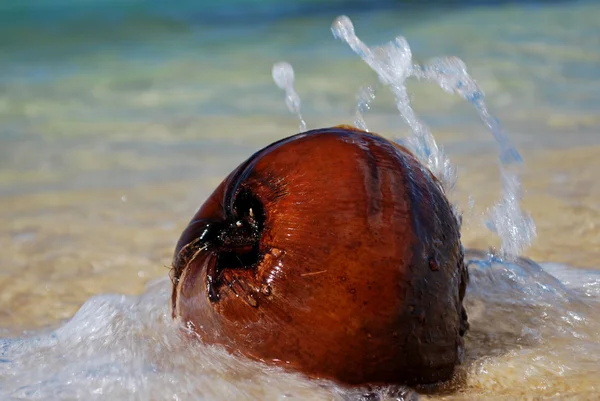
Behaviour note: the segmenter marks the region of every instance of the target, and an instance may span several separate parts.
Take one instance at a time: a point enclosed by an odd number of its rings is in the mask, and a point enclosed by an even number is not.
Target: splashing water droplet
[[[429,128],[418,117],[411,106],[405,83],[410,76],[437,83],[444,91],[461,96],[475,107],[481,119],[494,137],[498,145],[503,187],[503,195],[501,200],[489,213],[488,227],[502,239],[501,253],[508,258],[517,257],[526,247],[530,245],[536,234],[535,226],[531,217],[520,209],[522,194],[521,183],[518,172],[509,170],[510,165],[520,165],[522,161],[521,157],[502,128],[498,120],[490,114],[485,103],[483,93],[473,79],[468,75],[465,63],[457,57],[438,58],[422,67],[412,62],[412,53],[406,40],[401,36],[384,45],[371,49],[356,36],[353,24],[347,16],[340,16],[331,24],[334,37],[346,42],[353,51],[364,60],[367,65],[377,73],[380,82],[388,86],[395,97],[397,109],[413,133],[413,137],[407,139],[407,144],[415,154],[438,178],[447,191],[452,191],[456,181],[456,171],[437,144]],[[362,124],[367,127],[358,110],[356,125]]]
[[[286,62],[279,62],[274,64],[272,70],[272,76],[274,81],[277,86],[285,91],[286,95],[285,101],[289,111],[297,116],[300,121],[299,127],[300,131],[306,131],[306,124],[301,114],[301,103],[300,98],[294,89],[294,70],[290,64]]]
[[[357,104],[355,114],[355,126],[367,132],[369,131],[365,119],[364,121],[363,113],[370,109],[370,104],[375,98],[375,89],[371,86],[367,86],[360,89],[357,95]]]
[[[348,39],[356,36],[354,31],[354,27],[349,17],[342,15],[335,19],[332,25],[332,31],[335,38],[344,40],[348,42]]]
[[[435,82],[445,91],[452,94],[457,94],[472,104],[476,109],[481,119],[493,135],[499,146],[500,155],[500,159],[503,164],[521,163],[522,159],[518,151],[512,144],[508,136],[503,130],[498,120],[490,114],[485,103],[483,93],[475,81],[468,75],[465,63],[457,57],[436,58],[420,69],[417,65],[414,71],[414,76],[420,79],[424,79]]]
[[[501,257],[510,261],[516,258],[522,253],[524,249],[530,245],[536,236],[536,226],[531,216],[520,209],[520,202],[523,198],[521,181],[519,177],[518,171],[511,171],[504,164],[501,168],[502,190],[502,196],[500,201],[495,206],[488,210],[488,219],[485,224],[490,230],[498,235],[502,240],[501,250],[500,251]]]
[[[417,116],[410,105],[409,97],[405,85],[405,80],[413,74],[412,55],[409,45],[403,37],[398,37],[393,41],[385,45],[371,49],[356,36],[352,23],[347,16],[340,16],[332,23],[332,32],[335,37],[347,43],[353,51],[363,59],[378,75],[380,82],[388,86],[396,98],[396,105],[402,117],[412,130],[414,137],[408,139],[408,144],[416,155],[440,180],[446,189],[450,190],[454,187],[456,176],[454,169],[437,145],[429,129]]]
[[[488,211],[488,220],[485,225],[500,237],[502,241],[500,253],[504,258],[511,259],[518,257],[532,242],[536,235],[536,228],[531,216],[521,210],[520,205],[523,195],[519,167],[522,163],[522,158],[502,128],[500,122],[488,110],[484,100],[484,95],[474,80],[468,75],[465,63],[456,57],[435,59],[427,65],[420,69],[415,69],[415,77],[435,82],[448,93],[457,94],[472,104],[478,112],[480,118],[494,137],[498,145],[502,186],[502,196],[500,201]]]

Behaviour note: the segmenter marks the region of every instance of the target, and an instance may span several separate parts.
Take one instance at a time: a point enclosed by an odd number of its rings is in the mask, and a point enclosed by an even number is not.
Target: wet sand
[[[185,163],[191,177],[198,171],[198,177],[155,183],[144,183],[121,189],[93,189],[42,191],[34,193],[3,196],[0,200],[0,247],[3,251],[0,257],[3,273],[0,277],[1,303],[0,326],[13,332],[52,325],[68,318],[93,294],[110,293],[136,294],[141,292],[148,280],[167,275],[175,242],[193,212],[218,183],[227,171],[243,159],[242,151],[236,150],[237,154],[224,161],[214,158],[207,160],[189,160]],[[600,146],[587,146],[568,149],[551,149],[522,152],[527,163],[523,175],[523,184],[526,191],[523,206],[535,219],[538,237],[524,255],[540,262],[548,261],[595,269],[600,268],[600,185],[594,175],[600,166]],[[455,197],[463,207],[463,241],[466,248],[487,249],[491,246],[499,247],[499,241],[483,224],[485,210],[496,202],[500,195],[499,175],[492,151],[484,156],[450,156],[459,169],[459,178]],[[105,160],[95,154],[93,158],[82,156],[92,170],[110,165],[112,157],[108,153]],[[5,182],[25,182],[27,173],[4,177]],[[148,163],[176,163],[166,154]],[[205,165],[211,170],[223,173],[205,177]],[[475,199],[474,207],[469,211],[468,194]],[[143,169],[143,159],[136,158],[137,168]],[[252,145],[245,145],[248,156],[252,151]],[[261,142],[265,142],[275,137],[275,133]]]

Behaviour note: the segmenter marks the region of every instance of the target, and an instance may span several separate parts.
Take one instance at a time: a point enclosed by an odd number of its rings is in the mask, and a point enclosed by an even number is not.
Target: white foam
[[[16,339],[0,339],[0,399],[41,400],[232,400],[374,400],[364,395],[369,392],[380,395],[382,400],[416,400],[415,392],[399,387],[381,387],[370,390],[350,389],[324,381],[310,380],[299,375],[230,355],[219,347],[209,346],[183,335],[183,328],[174,323],[169,312],[171,282],[166,278],[153,283],[142,296],[102,295],[89,299],[71,320],[56,330]],[[524,259],[507,262],[482,252],[467,252],[471,281],[467,291],[466,303],[471,329],[466,336],[466,362],[459,369],[467,372],[467,390],[472,392],[480,386],[516,391],[521,386],[543,385],[551,391],[562,382],[593,375],[600,363],[600,340],[598,272],[578,270],[562,265],[539,265]],[[562,283],[548,272],[564,278],[568,284]]]

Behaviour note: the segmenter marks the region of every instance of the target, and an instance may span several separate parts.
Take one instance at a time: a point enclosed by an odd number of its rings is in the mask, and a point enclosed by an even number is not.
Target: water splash
[[[500,237],[502,241],[500,252],[503,257],[510,259],[519,256],[532,242],[536,235],[536,227],[530,215],[521,210],[520,203],[523,197],[523,191],[520,176],[520,169],[522,165],[522,158],[503,129],[499,121],[488,110],[484,100],[484,95],[478,85],[468,74],[465,63],[457,57],[436,58],[422,68],[415,66],[414,71],[414,77],[435,82],[445,91],[452,94],[457,94],[473,105],[478,113],[481,120],[492,134],[498,144],[502,193],[501,200],[492,208],[488,210],[488,219],[485,225]]]
[[[411,50],[405,38],[400,36],[385,45],[371,49],[356,36],[352,23],[347,16],[340,16],[331,24],[334,37],[342,40],[376,72],[381,82],[390,88],[395,98],[397,108],[402,117],[412,130],[413,136],[407,140],[407,144],[419,159],[438,177],[447,191],[452,191],[456,182],[456,172],[454,167],[436,142],[429,128],[418,117],[411,106],[405,83],[407,79],[411,77],[436,83],[448,93],[457,94],[472,104],[498,144],[501,176],[503,184],[501,201],[489,211],[489,220],[486,225],[502,239],[501,253],[508,258],[514,258],[530,245],[536,234],[534,223],[530,216],[521,210],[522,188],[518,170],[508,167],[522,164],[521,157],[495,117],[488,110],[484,100],[484,95],[474,80],[468,75],[465,63],[456,57],[438,58],[423,66],[413,64]],[[357,119],[358,124],[365,124],[361,114],[361,119]]]
[[[519,169],[511,169],[510,166],[502,165],[500,167],[502,184],[502,195],[500,200],[492,208],[488,209],[486,225],[488,229],[498,235],[502,240],[500,252],[503,257],[509,260],[513,259],[521,254],[532,242],[536,236],[536,226],[531,216],[520,208],[520,203],[523,197],[523,193]]]
[[[598,369],[600,359],[597,354],[600,350],[600,325],[595,316],[600,312],[599,293],[600,271],[582,270],[562,265],[541,266],[528,259],[515,258],[511,263],[480,251],[466,251],[465,258],[470,274],[470,283],[468,287],[465,304],[471,323],[471,331],[467,334],[466,343],[467,354],[466,363],[461,367],[466,373],[466,386],[488,390],[480,395],[492,397],[507,395],[512,399],[527,399],[531,394],[544,399],[575,397],[585,399],[596,399],[598,389],[597,385],[589,383],[586,374]]]
[[[440,180],[446,189],[450,190],[454,187],[456,175],[452,166],[436,143],[434,138],[428,127],[417,116],[410,104],[405,82],[413,73],[412,54],[407,41],[401,36],[385,45],[371,49],[356,36],[352,23],[347,16],[340,16],[333,22],[332,29],[334,37],[345,41],[355,53],[361,57],[377,74],[381,83],[388,86],[394,95],[397,109],[414,134],[413,138],[408,138],[408,144],[417,156]]]
[[[415,65],[413,69],[413,74],[416,78],[429,80],[436,83],[446,92],[452,94],[457,94],[472,104],[476,109],[480,118],[493,135],[499,147],[500,160],[504,164],[521,163],[522,159],[519,153],[510,140],[508,136],[503,130],[498,120],[490,114],[485,103],[483,93],[475,81],[471,78],[467,72],[466,64],[457,57],[448,57],[444,58],[437,58],[422,67]]]
[[[289,111],[297,116],[300,121],[299,126],[300,132],[306,131],[306,123],[301,114],[301,100],[294,88],[294,71],[292,66],[286,62],[278,62],[273,65],[272,74],[273,79],[277,86],[285,91],[286,96],[285,101]]]
[[[370,109],[371,102],[375,99],[375,88],[372,86],[365,86],[360,89],[357,94],[357,102],[355,114],[355,126],[367,132],[369,131],[365,119],[364,121],[363,113]]]

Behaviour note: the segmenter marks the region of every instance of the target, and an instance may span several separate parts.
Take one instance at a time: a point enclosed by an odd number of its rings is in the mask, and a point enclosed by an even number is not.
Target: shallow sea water
[[[149,19],[126,21],[103,35],[74,23],[30,27],[2,26],[0,64],[0,335],[0,399],[355,399],[360,394],[225,355],[221,350],[183,342],[168,317],[169,282],[166,278],[175,242],[196,208],[229,171],[260,147],[297,131],[298,121],[286,111],[282,93],[271,81],[271,66],[284,58],[294,66],[303,115],[309,128],[353,122],[358,88],[378,82],[374,74],[328,30],[336,14],[270,20],[259,25],[215,26]],[[467,299],[472,328],[467,338],[467,357],[453,384],[441,389],[416,389],[423,399],[596,399],[600,393],[597,373],[600,369],[600,184],[595,175],[600,167],[600,6],[591,2],[568,2],[551,5],[468,7],[439,10],[386,10],[349,14],[361,38],[369,44],[383,43],[400,34],[406,37],[418,62],[440,55],[454,55],[463,59],[525,160],[523,208],[534,217],[538,236],[524,254],[542,266],[523,261],[513,264],[488,261],[486,254],[469,253],[472,280]],[[500,243],[483,225],[485,213],[500,197],[500,182],[493,140],[469,105],[429,84],[409,84],[414,109],[424,118],[458,170],[458,184],[453,196],[464,215],[463,245],[486,250]],[[408,134],[386,90],[380,87],[366,119],[370,129],[394,139]],[[418,397],[406,389],[405,398]]]

